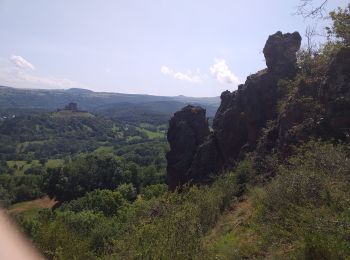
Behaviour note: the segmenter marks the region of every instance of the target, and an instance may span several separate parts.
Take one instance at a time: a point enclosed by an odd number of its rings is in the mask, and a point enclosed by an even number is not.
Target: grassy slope
[[[247,197],[241,201],[234,203],[228,211],[221,215],[217,223],[214,227],[203,239],[203,247],[209,254],[217,259],[228,259],[237,257],[243,253],[248,256],[255,255],[257,250],[256,246],[252,246],[256,243],[256,235],[251,234],[249,223],[253,214],[253,210],[251,198]]]
[[[52,114],[52,117],[55,118],[67,118],[71,117],[88,118],[92,118],[96,117],[92,114],[88,112],[79,111],[77,112],[66,110],[62,110],[57,112],[56,112]]]
[[[240,201],[233,203],[231,207],[220,216],[215,226],[203,237],[202,242],[205,254],[215,259],[347,259],[350,255],[350,246],[348,238],[350,233],[349,188],[349,177],[350,163],[348,155],[348,146],[336,146],[314,142],[310,142],[288,161],[288,165],[280,165],[278,175],[268,183],[252,187]]]
[[[147,129],[139,127],[136,128],[136,129],[141,132],[145,133],[148,137],[149,139],[164,138],[165,136],[166,135],[162,132],[151,131]]]

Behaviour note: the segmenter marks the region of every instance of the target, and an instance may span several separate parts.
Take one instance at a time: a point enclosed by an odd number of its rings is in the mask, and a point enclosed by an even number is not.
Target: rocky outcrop
[[[195,138],[196,134],[188,134],[187,127],[181,128],[178,122],[174,128],[174,121],[179,122],[177,112],[171,121],[169,131],[177,131],[177,137],[172,139],[171,150],[168,155],[168,178],[177,180],[170,183],[173,190],[176,185],[190,181],[194,183],[206,183],[211,181],[211,176],[219,173],[223,170],[233,168],[236,162],[243,158],[246,152],[254,151],[254,166],[261,175],[263,181],[274,175],[276,170],[274,165],[270,163],[269,158],[271,154],[276,154],[279,160],[284,160],[291,154],[293,146],[308,140],[313,137],[318,139],[350,141],[350,47],[344,47],[329,57],[325,56],[315,57],[312,63],[306,65],[307,72],[303,70],[295,77],[298,71],[296,67],[296,52],[300,49],[301,37],[297,32],[290,34],[284,34],[278,32],[268,38],[263,51],[265,56],[267,68],[248,77],[245,83],[239,86],[237,91],[232,92],[226,91],[221,94],[221,103],[213,121],[213,132],[208,135],[207,126],[204,134],[199,135],[203,138]],[[175,149],[181,138],[186,138],[186,144],[194,143],[194,145],[184,146],[180,149]],[[170,155],[176,153],[176,162],[183,166],[174,169]],[[179,151],[185,147],[187,153],[181,156]],[[205,115],[201,114],[200,121],[204,121]]]
[[[320,101],[323,105],[325,110],[324,123],[327,128],[328,133],[331,133],[333,138],[342,140],[350,138],[350,47],[344,48],[339,51],[332,60],[326,74],[327,76],[326,80],[320,86],[318,94]]]
[[[264,48],[263,51],[266,61],[267,66],[269,71],[278,74],[283,74],[291,76],[295,75],[296,53],[300,47],[301,41],[301,37],[298,32],[283,34],[279,30],[279,32],[269,36]]]
[[[175,190],[176,186],[189,182],[192,178],[189,175],[189,170],[198,146],[203,143],[206,138],[210,133],[207,119],[205,115],[206,110],[200,107],[188,105],[180,111],[176,112],[170,121],[167,136],[168,141],[170,145],[170,150],[166,156],[168,164],[167,165],[167,182],[171,190]]]
[[[170,188],[173,188],[174,182],[169,180],[177,179],[177,183],[183,183],[189,180],[196,182],[205,182],[209,180],[211,175],[217,173],[225,168],[231,167],[239,157],[247,151],[254,149],[261,130],[265,126],[267,121],[276,117],[276,105],[278,97],[277,88],[277,84],[280,79],[289,78],[293,77],[296,73],[296,52],[300,49],[301,39],[299,33],[285,34],[279,32],[269,37],[264,48],[264,52],[267,68],[248,77],[245,84],[239,86],[237,91],[232,92],[226,91],[221,94],[221,104],[215,116],[213,123],[213,132],[207,139],[197,143],[191,150],[188,145],[189,152],[182,157],[176,157],[175,161],[173,154],[180,155],[177,151],[182,149],[175,149],[179,140],[174,139],[170,140],[168,134],[168,139],[171,145],[171,149],[167,156],[168,162],[168,181]],[[188,130],[177,126],[174,122],[177,122],[179,115],[176,113],[170,122],[169,132],[178,131],[177,135],[182,137],[187,135]],[[174,161],[181,162],[186,166],[177,167],[174,171]],[[194,138],[188,138],[191,143]],[[174,135],[170,133],[170,138]],[[186,176],[185,180],[182,176]]]
[[[318,80],[304,80],[299,83],[297,92],[289,98],[288,103],[285,108],[279,115],[273,128],[271,128],[268,134],[262,141],[261,148],[268,150],[276,147],[281,157],[287,157],[290,153],[290,146],[306,141],[312,137],[317,138],[341,140],[346,140],[350,138],[350,48],[342,48],[334,57],[330,62],[326,71],[322,77],[318,77]]]

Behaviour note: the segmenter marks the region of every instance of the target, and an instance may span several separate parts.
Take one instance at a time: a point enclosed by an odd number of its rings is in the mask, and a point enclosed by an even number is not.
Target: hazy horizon
[[[134,95],[143,95],[156,96],[163,97],[161,96],[168,97],[178,97],[180,96],[192,98],[219,98],[221,93],[219,95],[215,96],[190,96],[181,94],[175,95],[162,95],[143,93],[128,93],[120,92],[108,91],[92,90],[85,88],[74,88],[76,87],[68,88],[49,88],[21,87],[8,86],[2,85],[0,83],[0,87],[10,88],[22,90],[33,90],[52,91],[61,91],[78,90],[82,90],[91,91],[95,93],[117,94]]]
[[[262,50],[267,37],[279,30],[285,33],[298,30],[303,37],[306,26],[315,22],[293,14],[299,1],[293,0],[282,1],[274,0],[263,1],[255,0],[240,2],[226,0],[212,1],[173,1],[157,0],[149,4],[143,1],[134,0],[125,2],[117,1],[64,1],[50,2],[42,0],[33,2],[14,0],[0,0],[0,31],[4,40],[0,49],[0,85],[19,88],[63,89],[74,88],[82,88],[100,92],[104,92],[166,96],[215,97],[227,89],[231,91],[237,89],[237,85],[244,82],[247,76],[265,67]],[[344,7],[348,1],[342,0],[335,0],[328,3],[327,10],[332,10],[339,6]],[[320,20],[317,28],[321,30],[326,22]]]

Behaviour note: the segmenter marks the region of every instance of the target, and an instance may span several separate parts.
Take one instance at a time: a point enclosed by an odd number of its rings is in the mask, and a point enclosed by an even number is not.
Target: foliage
[[[142,190],[142,197],[146,200],[150,200],[150,199],[158,197],[164,194],[168,189],[167,185],[163,184],[155,184],[147,186]]]
[[[262,185],[257,183],[258,169],[254,153],[249,155],[236,167],[233,173],[227,174],[219,178],[210,186],[188,186],[183,188],[181,192],[168,193],[164,184],[157,184],[144,187],[139,197],[134,201],[129,199],[129,192],[134,190],[130,184],[122,184],[115,190],[96,190],[63,205],[53,212],[43,212],[32,219],[21,222],[26,228],[34,241],[49,259],[53,254],[62,253],[60,248],[67,248],[67,254],[72,255],[71,249],[61,237],[69,234],[76,245],[87,251],[76,251],[74,255],[100,256],[104,259],[217,259],[265,258],[267,257],[278,258],[318,259],[322,257],[329,259],[343,258],[349,254],[350,245],[346,239],[349,235],[349,209],[350,205],[349,182],[350,163],[349,158],[349,146],[311,141],[300,147],[296,147],[293,156],[286,162],[276,167],[277,177]],[[218,230],[218,221],[223,222],[225,217],[226,224]],[[53,232],[62,232],[54,239]],[[235,197],[242,194],[241,200]],[[249,200],[253,200],[253,204],[249,205]],[[246,195],[248,202],[244,202]]]
[[[34,236],[34,240],[37,241],[37,245],[48,259],[55,259],[59,260],[70,259],[79,259],[83,260],[88,259],[93,259],[95,258],[93,254],[89,249],[89,242],[88,240],[76,235],[75,233],[67,229],[64,224],[58,221],[48,222],[44,225],[43,225]]]
[[[337,11],[332,11],[330,14],[333,23],[331,28],[326,28],[330,37],[333,36],[337,38],[340,42],[346,46],[350,46],[350,4],[348,4],[348,6],[343,9],[339,7]]]
[[[350,167],[349,152],[346,147],[312,141],[297,150],[295,156],[291,157],[288,164],[281,168],[279,176],[272,181],[256,199],[255,203],[258,210],[257,220],[261,228],[261,232],[268,243],[277,243],[281,246],[285,244],[294,244],[295,249],[292,253],[301,258],[310,259],[316,259],[322,256],[327,259],[342,258],[350,254],[350,245],[346,238],[350,235],[348,209],[350,205],[349,178]]]
[[[15,196],[12,192],[7,189],[5,189],[1,184],[0,186],[0,196],[1,202],[0,206],[7,208],[7,207],[11,205],[14,200],[15,202]]]
[[[131,259],[137,258],[156,259],[187,259],[200,258],[203,252],[202,250],[201,239],[204,233],[208,231],[216,222],[221,212],[228,208],[237,191],[235,187],[236,179],[233,174],[229,174],[217,181],[213,186],[191,187],[181,193],[167,193],[155,200],[151,200],[151,208],[148,209],[148,214],[142,217],[128,230],[128,234],[116,242],[113,257]]]
[[[124,199],[131,202],[135,201],[135,200],[137,197],[137,191],[135,187],[131,183],[127,184],[126,185],[125,183],[118,186],[116,191],[120,193]]]
[[[45,190],[50,197],[55,198],[60,201],[68,201],[82,196],[86,193],[98,189],[108,189],[112,190],[122,183],[128,182],[131,176],[124,176],[121,167],[115,158],[108,156],[104,157],[91,154],[89,155],[78,158],[70,163],[61,168],[49,169],[45,179]]]
[[[127,163],[122,159],[118,159],[110,155],[97,155],[93,153],[88,155],[79,157],[64,166],[60,168],[48,169],[44,179],[44,184],[45,190],[50,197],[62,201],[69,201],[82,196],[86,193],[98,189],[106,189],[113,190],[124,184],[119,190],[130,200],[135,199],[135,193],[134,186],[138,190],[143,186],[160,183],[164,181],[164,174],[158,172],[155,166],[151,165],[140,169],[134,163]],[[129,183],[132,186],[124,186]]]
[[[335,11],[330,12],[330,18],[333,26],[325,28],[327,32],[328,36],[328,41],[318,47],[313,47],[309,46],[303,49],[298,52],[298,63],[300,71],[298,77],[302,76],[306,78],[307,81],[314,81],[322,80],[327,71],[327,66],[334,55],[338,52],[340,48],[344,47],[349,46],[350,42],[350,5],[343,9],[339,8]]]
[[[5,205],[9,205],[11,203],[34,199],[44,195],[42,188],[42,176],[27,174],[29,175],[18,175],[20,176],[4,174],[0,176],[0,184],[2,196],[0,196],[5,201]]]
[[[73,200],[66,204],[62,205],[61,209],[76,212],[87,210],[98,213],[99,212],[107,216],[112,216],[116,214],[118,210],[126,204],[126,200],[121,193],[117,191],[103,190],[98,190],[98,189],[91,192],[86,193],[83,197]]]

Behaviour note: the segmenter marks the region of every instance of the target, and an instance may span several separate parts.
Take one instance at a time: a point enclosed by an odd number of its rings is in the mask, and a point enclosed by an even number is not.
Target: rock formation
[[[266,60],[266,64],[270,72],[274,72],[277,74],[283,74],[291,76],[294,76],[295,72],[296,56],[296,52],[300,49],[301,37],[298,32],[283,34],[280,31],[270,36],[267,41],[263,50],[264,55]]]
[[[166,156],[168,164],[167,167],[167,181],[170,189],[174,190],[177,186],[192,180],[188,173],[198,146],[202,143],[209,134],[209,130],[208,121],[205,115],[205,109],[195,106],[188,105],[180,111],[176,112],[170,121],[167,136],[170,146],[170,152],[168,152]]]
[[[323,78],[315,81],[308,81],[304,80],[299,83],[298,90],[293,96],[289,97],[288,103],[275,121],[275,125],[271,129],[260,145],[259,150],[269,150],[275,147],[284,158],[290,154],[290,145],[294,145],[307,140],[311,137],[329,139],[344,140],[349,139],[350,135],[350,48],[343,48],[336,54],[330,62]]]
[[[190,181],[195,182],[205,182],[210,180],[210,176],[227,167],[231,167],[240,155],[255,148],[261,129],[265,126],[267,121],[276,117],[277,89],[277,83],[281,79],[294,77],[296,73],[296,52],[300,49],[301,38],[298,32],[284,34],[277,32],[276,34],[269,36],[264,48],[264,52],[267,68],[248,77],[244,85],[240,85],[237,91],[232,92],[226,91],[221,94],[221,104],[215,116],[213,123],[213,132],[207,139],[203,138],[208,134],[208,130],[198,138],[196,134],[189,134],[197,131],[188,126],[191,121],[180,119],[185,118],[202,122],[206,116],[202,113],[195,118],[188,108],[176,113],[170,121],[168,139],[171,149],[167,156],[168,164],[167,172],[169,188],[173,190],[176,185]]]
[[[350,48],[348,47],[340,50],[335,56],[331,62],[326,74],[327,76],[323,84],[321,84],[318,92],[318,96],[325,109],[324,120],[327,125],[327,130],[331,132],[334,138],[343,140],[350,137]]]

